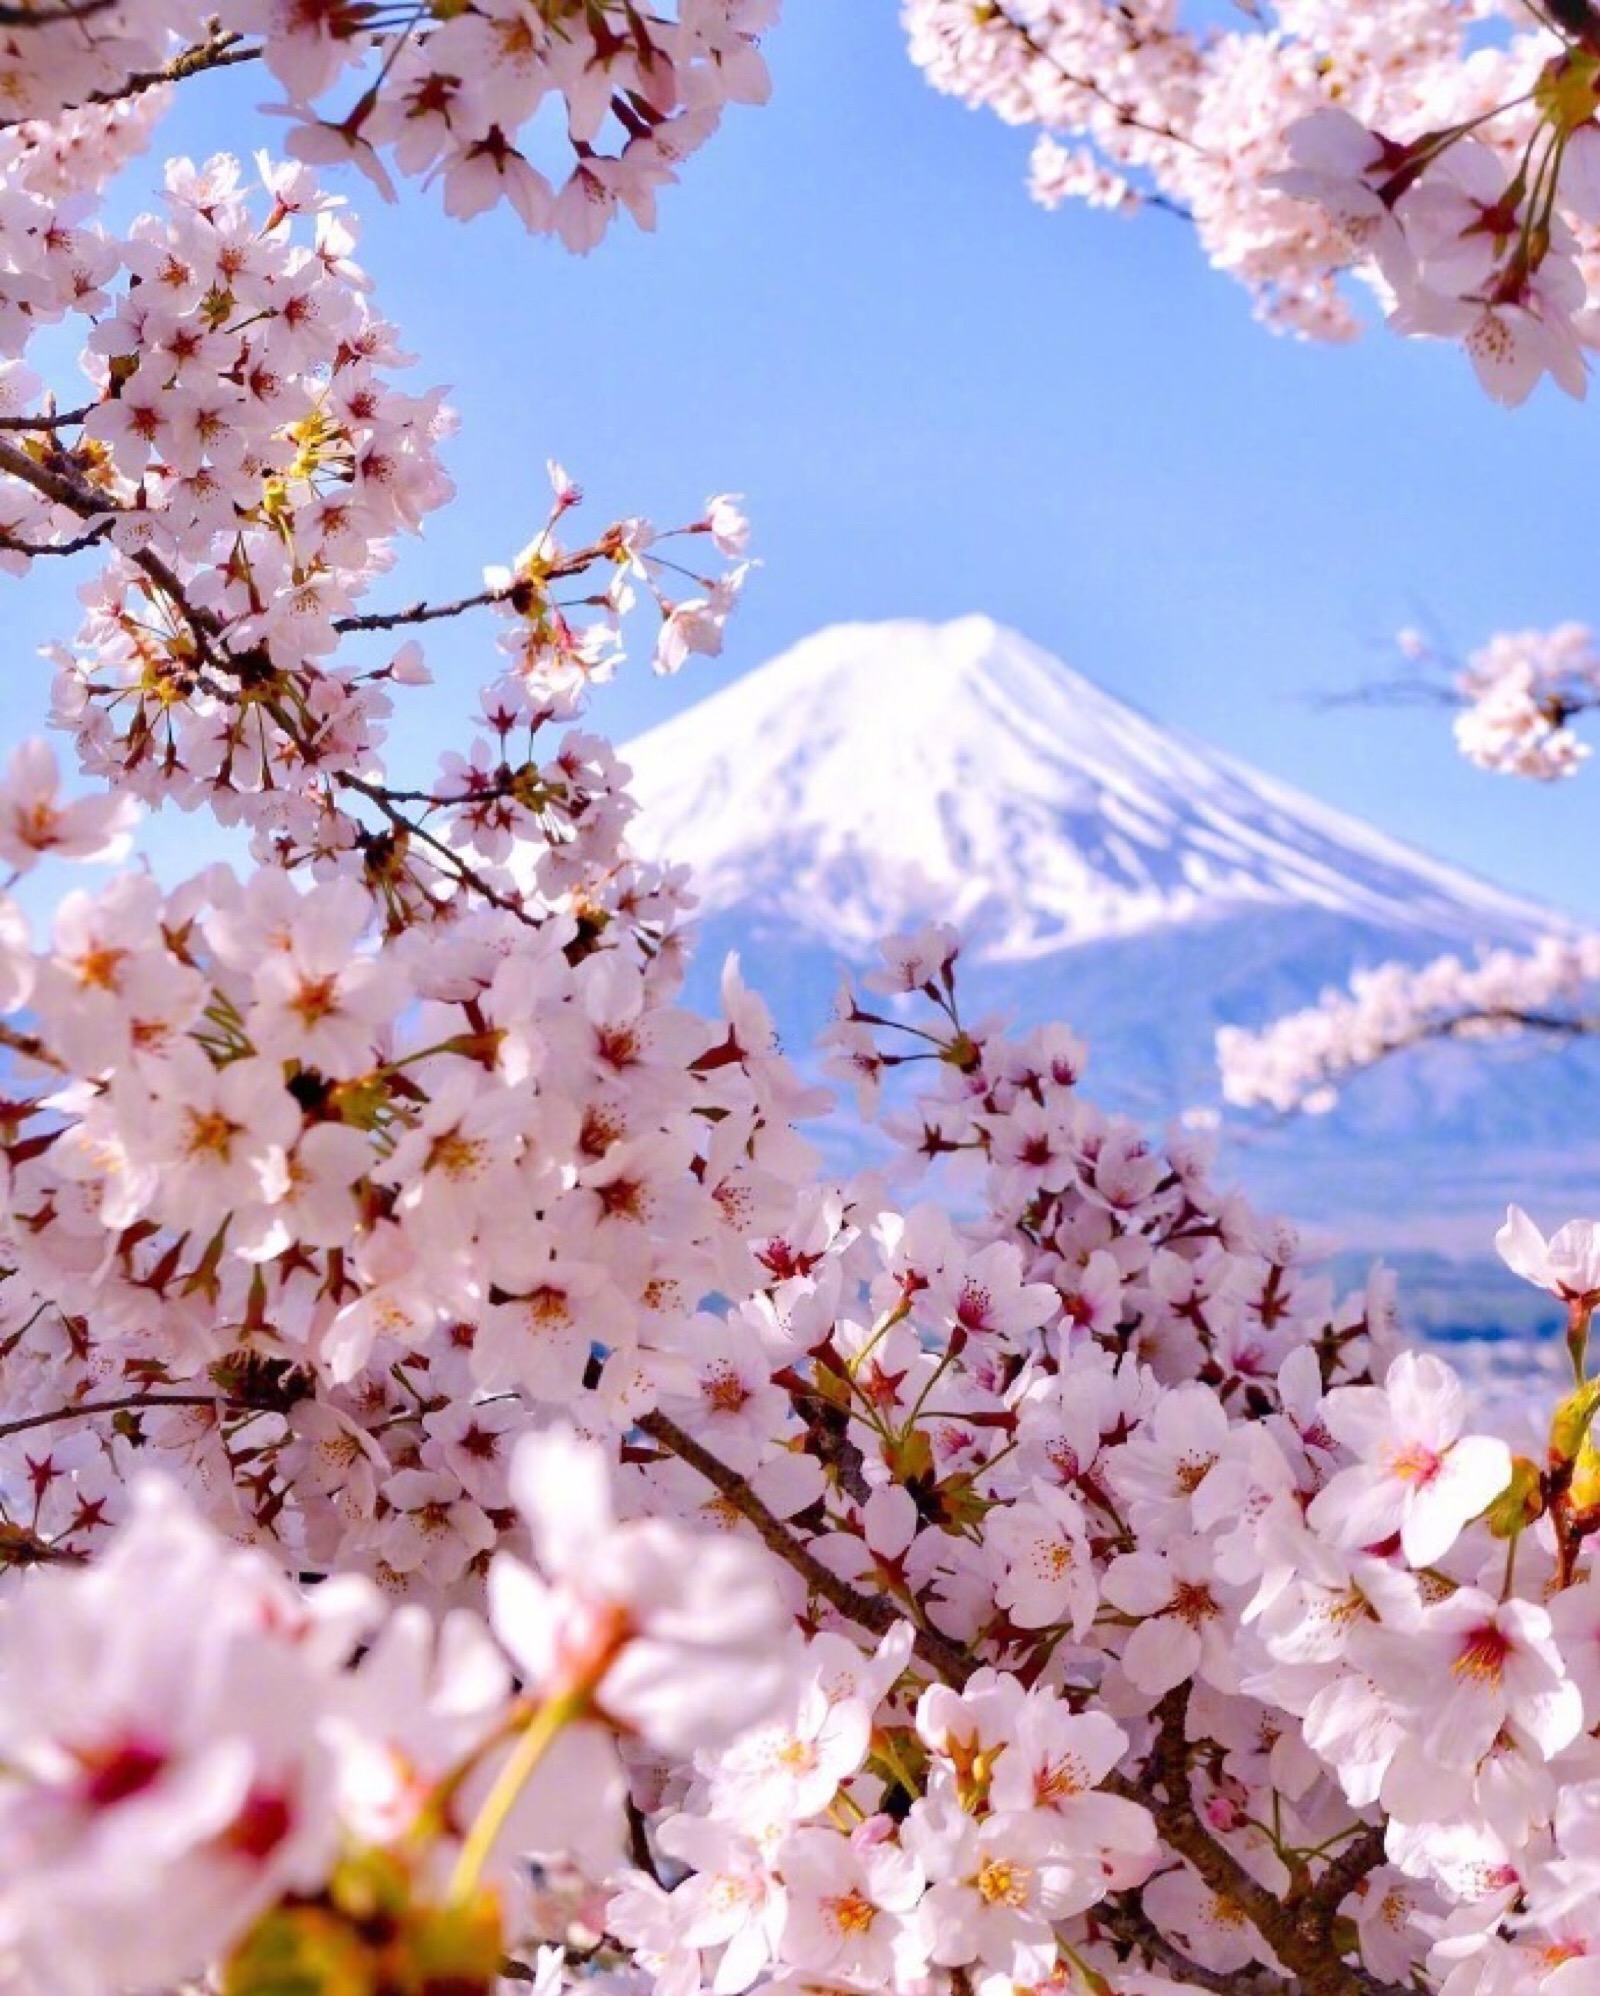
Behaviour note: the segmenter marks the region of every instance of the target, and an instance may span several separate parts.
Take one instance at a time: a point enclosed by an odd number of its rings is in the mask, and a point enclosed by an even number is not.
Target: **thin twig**
[[[219,1411],[245,1411],[247,1405],[211,1394],[176,1394],[157,1397],[141,1394],[60,1407],[45,1413],[15,1419],[0,1425],[0,1439],[26,1431],[105,1413],[187,1406],[209,1407]]]
[[[0,438],[0,471],[5,471],[83,519],[99,523],[103,517],[123,515],[128,509],[95,493],[77,481],[33,460],[28,454]],[[217,627],[212,614],[189,605],[182,582],[167,562],[149,548],[140,548],[127,557],[161,588],[190,628],[204,656],[210,660]]]
[[[165,65],[152,70],[133,72],[114,90],[96,93],[87,101],[100,104],[114,102],[215,69],[224,68],[260,59],[263,51],[260,45],[242,46],[245,36],[239,31],[222,29],[219,23],[211,22],[207,39],[188,46]]]
[[[346,615],[333,620],[333,628],[340,633],[382,631],[455,617],[473,609],[503,602],[510,597],[510,587],[485,590],[445,604],[430,604],[422,600],[402,611]]]
[[[1025,23],[1016,19],[1003,4],[994,4],[994,17],[1026,46],[1032,56],[1049,67],[1065,82],[1108,108],[1119,124],[1184,147],[1203,155],[1206,151],[1194,139],[1168,124],[1154,124],[1143,119],[1128,106],[1113,96],[1097,81],[1068,69]],[[1132,37],[1127,37],[1130,49],[1143,45]]]
[[[101,522],[75,537],[64,542],[42,543],[29,542],[6,530],[0,530],[0,551],[22,554],[30,558],[38,557],[67,556],[83,551],[102,542],[110,531],[113,523],[109,520]]]
[[[5,1047],[25,1058],[63,1073],[68,1071],[66,1064],[57,1056],[34,1034],[25,1032],[0,1020],[0,1047]]]

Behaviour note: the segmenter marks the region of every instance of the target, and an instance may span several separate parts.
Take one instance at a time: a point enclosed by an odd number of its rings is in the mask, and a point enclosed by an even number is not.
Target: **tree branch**
[[[124,1411],[189,1406],[209,1407],[219,1411],[246,1411],[250,1405],[220,1397],[216,1393],[203,1394],[177,1394],[154,1397],[146,1393],[62,1407],[0,1424],[0,1439],[22,1432],[96,1415]]]
[[[0,438],[0,467],[48,499],[98,526],[106,515],[114,518],[129,510],[88,489],[79,482],[34,460],[24,451]],[[215,618],[189,604],[180,578],[162,557],[145,547],[127,557],[161,588],[190,628],[205,657],[210,658],[216,631]]]
[[[65,1063],[50,1050],[36,1035],[19,1030],[0,1020],[0,1045],[29,1060],[63,1073],[68,1071]]]
[[[28,432],[53,431],[77,425],[85,419],[94,405],[90,404],[66,412],[34,413],[23,415],[0,415],[0,431]],[[7,128],[1,122],[0,129]]]
[[[1087,1917],[1118,1940],[1143,1954],[1150,1961],[1170,1970],[1186,1984],[1222,1996],[1297,1996],[1297,1985],[1263,1968],[1235,1971],[1215,1971],[1192,1960],[1163,1935],[1143,1910],[1138,1893],[1127,1891],[1104,1900],[1090,1909]]]
[[[1032,57],[1050,68],[1066,83],[1107,108],[1119,124],[1203,154],[1205,150],[1192,138],[1168,124],[1157,124],[1144,120],[1128,106],[1113,96],[1097,81],[1068,69],[1025,23],[1015,18],[1005,6],[994,0],[991,18],[997,21],[1026,47]],[[1177,204],[1164,203],[1185,219],[1192,220],[1191,216]],[[1126,36],[1130,49],[1144,45],[1138,37]]]
[[[21,554],[30,558],[38,557],[67,556],[83,551],[102,542],[110,531],[112,523],[108,520],[91,527],[83,533],[63,542],[41,543],[28,542],[6,530],[0,529],[0,550]]]
[[[1186,1683],[1165,1694],[1156,1709],[1158,1731],[1144,1783],[1117,1782],[1115,1790],[1149,1808],[1167,1846],[1189,1862],[1212,1892],[1245,1915],[1299,1982],[1291,1985],[1290,1996],[1410,1996],[1403,1988],[1372,1976],[1365,1968],[1341,1959],[1332,1936],[1337,1902],[1328,1907],[1314,1892],[1297,1905],[1284,1901],[1253,1877],[1232,1853],[1214,1838],[1194,1807],[1186,1730],[1189,1688]],[[1154,1790],[1159,1788],[1165,1800],[1156,1800]]]
[[[639,1418],[638,1428],[694,1469],[722,1495],[751,1524],[771,1551],[803,1576],[810,1588],[856,1624],[880,1636],[905,1618],[887,1597],[864,1595],[821,1563],[762,1502],[745,1479],[711,1454],[666,1416],[654,1411]],[[917,1628],[914,1645],[917,1655],[943,1680],[960,1689],[977,1669],[976,1661],[955,1643],[927,1628]]]
[[[1387,1861],[1385,1829],[1380,1825],[1365,1826],[1342,1853],[1328,1863],[1306,1896],[1307,1903],[1314,1904],[1330,1918],[1337,1913],[1343,1902],[1371,1872]]]
[[[0,3],[0,29],[42,27],[58,23],[79,21],[108,10],[117,0],[63,0],[63,5],[28,7]]]
[[[148,70],[133,72],[114,88],[93,92],[81,101],[89,105],[112,105],[153,89],[178,82],[194,75],[259,59],[262,53],[259,45],[243,46],[243,32],[223,29],[217,20],[207,23],[207,39],[185,48],[164,65]],[[116,0],[88,0],[84,3],[51,13],[34,13],[0,4],[0,28],[18,25],[18,14],[34,24],[83,18],[114,4]],[[19,118],[0,119],[0,132],[30,121]],[[8,418],[2,427],[15,428],[27,426]]]
[[[242,46],[245,37],[241,31],[224,30],[217,19],[207,22],[207,39],[190,45],[161,68],[131,73],[115,90],[94,93],[87,101],[98,104],[112,103],[210,70],[228,67],[259,59],[263,53],[260,45]]]
[[[508,587],[482,591],[442,605],[420,601],[404,610],[385,613],[355,614],[333,619],[333,628],[341,633],[382,631],[455,617],[476,608],[507,601],[513,591]]]

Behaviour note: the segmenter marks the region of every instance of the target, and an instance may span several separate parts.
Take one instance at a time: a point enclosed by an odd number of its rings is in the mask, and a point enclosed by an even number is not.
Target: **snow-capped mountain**
[[[841,967],[872,961],[875,938],[930,918],[956,922],[967,939],[962,972],[969,1014],[998,1007],[1025,1022],[1062,1017],[1090,1039],[1090,1092],[1157,1123],[1218,1099],[1212,1040],[1219,1023],[1256,1024],[1309,1001],[1361,964],[1526,943],[1563,919],[1443,864],[1147,719],[1019,636],[978,615],[941,625],[904,621],[831,627],[623,749],[642,808],[635,839],[647,852],[690,865],[701,908],[700,995],[731,947],[776,1008],[787,1045],[803,1049],[826,1018]],[[1331,1117],[1280,1129],[1258,1123],[1233,1136],[1230,1164],[1259,1199],[1354,1245],[1457,1250],[1486,1247],[1509,1196],[1557,1219],[1589,1208],[1560,1202],[1600,1176],[1600,1137],[1591,1134],[1600,1049],[1544,1057],[1443,1046],[1362,1079]]]
[[[1548,923],[1545,913],[1438,863],[1209,749],[1165,731],[1020,636],[979,615],[938,626],[907,621],[830,627],[626,748],[651,848],[689,862],[707,915],[739,907],[859,957],[885,932],[921,916],[959,923],[984,961],[1019,962],[1086,942],[1215,917],[1223,908],[1297,907],[1458,941],[1465,925],[1520,939]]]

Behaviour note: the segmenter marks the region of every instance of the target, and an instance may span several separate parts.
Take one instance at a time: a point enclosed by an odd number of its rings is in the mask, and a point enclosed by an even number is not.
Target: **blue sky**
[[[1161,719],[1500,882],[1600,917],[1600,876],[1589,860],[1600,776],[1550,790],[1481,775],[1455,758],[1444,714],[1317,704],[1390,670],[1393,630],[1420,621],[1464,651],[1498,628],[1600,616],[1582,463],[1595,444],[1594,413],[1545,388],[1521,413],[1489,404],[1459,353],[1374,332],[1350,349],[1306,347],[1261,332],[1241,291],[1205,266],[1183,224],[1155,213],[1131,222],[1073,209],[1047,216],[1024,196],[1027,137],[934,94],[908,64],[892,0],[793,0],[768,45],[776,95],[765,111],[737,111],[663,199],[659,234],[621,227],[587,260],[525,235],[509,215],[453,224],[413,185],[396,211],[351,179],[380,303],[421,358],[417,383],[449,382],[464,425],[449,454],[462,497],[404,557],[390,601],[457,592],[522,544],[543,515],[545,457],[557,454],[587,487],[594,526],[617,512],[689,518],[712,490],[746,493],[764,566],[730,632],[728,656],[663,684],[633,670],[597,703],[596,724],[621,739],[835,619],[990,612]],[[241,70],[191,85],[157,142],[162,151],[249,150],[273,134],[253,110],[269,80]],[[55,573],[11,591],[14,666],[5,724],[15,735],[41,706],[26,667],[33,646],[72,629],[70,584]],[[429,646],[443,689],[429,699],[418,750],[489,674],[489,630],[451,628]],[[157,180],[150,159],[133,168],[136,191]]]

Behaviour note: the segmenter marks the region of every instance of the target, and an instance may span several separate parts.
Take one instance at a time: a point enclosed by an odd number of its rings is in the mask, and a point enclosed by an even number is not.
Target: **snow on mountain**
[[[978,615],[942,625],[905,621],[830,627],[623,749],[642,808],[634,836],[645,852],[690,865],[701,911],[696,996],[707,999],[728,948],[774,1004],[786,1045],[803,1050],[826,1019],[841,967],[871,961],[875,938],[927,919],[955,921],[967,939],[962,978],[969,1015],[996,1008],[1025,1023],[1061,1017],[1089,1038],[1091,1093],[1156,1125],[1218,1098],[1212,1038],[1220,1023],[1260,1024],[1377,961],[1524,943],[1564,919],[1445,865],[1145,718],[1020,636]],[[1510,1197],[1554,1222],[1591,1208],[1600,1150],[1587,1107],[1600,1083],[1600,1048],[1529,1060],[1526,1049],[1441,1046],[1360,1079],[1330,1117],[1283,1127],[1260,1121],[1234,1130],[1225,1166],[1260,1200],[1355,1246],[1484,1251]]]
[[[736,909],[860,959],[879,935],[923,917],[954,921],[970,934],[979,960],[1018,963],[1090,941],[1215,917],[1224,910],[1297,907],[1455,941],[1470,927],[1498,940],[1521,940],[1549,923],[1542,912],[1435,862],[1206,748],[1163,730],[1022,638],[979,615],[938,626],[907,621],[830,627],[627,747],[647,849],[690,864],[706,915]]]

